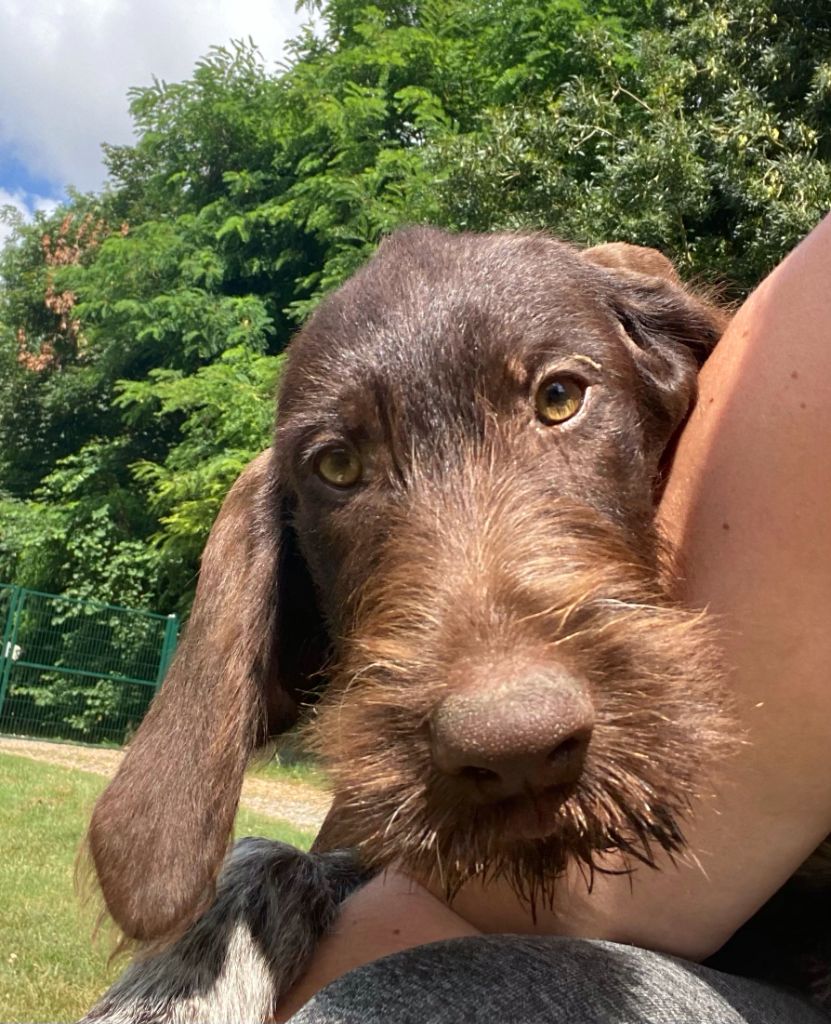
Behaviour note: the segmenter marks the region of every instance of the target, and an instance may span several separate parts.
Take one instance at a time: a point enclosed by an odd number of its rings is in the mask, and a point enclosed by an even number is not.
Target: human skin
[[[556,910],[530,913],[504,885],[471,883],[448,905],[397,870],[381,875],[346,901],[338,921],[275,1019],[284,1020],[329,980],[380,956],[431,941],[488,932],[565,935],[609,939],[701,961],[716,950],[772,894],[831,831],[831,787],[828,782],[828,752],[831,748],[831,628],[831,528],[831,215],[771,273],[737,313],[701,374],[699,402],[683,434],[659,513],[662,530],[678,550],[685,570],[681,598],[718,616],[739,724],[746,741],[722,769],[718,792],[696,802],[685,831],[691,853],[681,863],[636,871],[634,878],[599,874],[590,894],[578,874],[564,880]]]

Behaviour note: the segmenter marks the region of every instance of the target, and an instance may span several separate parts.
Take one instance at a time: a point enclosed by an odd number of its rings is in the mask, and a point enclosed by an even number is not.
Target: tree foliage
[[[475,228],[536,225],[551,228],[572,240],[594,243],[616,237],[660,248],[675,259],[684,271],[725,281],[737,297],[759,280],[823,215],[831,198],[831,11],[820,0],[795,7],[787,3],[740,0],[729,3],[695,3],[667,8],[625,41],[626,60],[616,40],[594,35],[596,73],[574,77],[534,103],[514,100],[493,110],[477,131],[449,140],[439,159],[450,168],[442,195],[449,222]]]
[[[0,579],[167,611],[187,609],[203,539],[228,487],[247,460],[268,443],[282,353],[294,330],[324,294],[364,260],[384,233],[403,223],[431,221],[454,228],[542,227],[581,243],[617,239],[658,246],[687,272],[721,282],[735,298],[744,293],[812,226],[831,203],[831,13],[823,1],[743,0],[680,3],[582,0],[318,0],[323,29],[299,33],[284,67],[268,70],[251,42],[211,50],[184,83],[157,82],[129,96],[137,139],[131,146],[105,147],[109,184],[96,195],[72,194],[59,210],[18,226],[0,261]]]

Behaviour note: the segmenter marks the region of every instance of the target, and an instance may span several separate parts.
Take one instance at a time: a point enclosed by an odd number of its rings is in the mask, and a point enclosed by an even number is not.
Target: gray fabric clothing
[[[353,971],[329,984],[291,1018],[291,1024],[596,1024],[828,1024],[830,1018],[802,998],[789,992],[668,956],[610,942],[501,935],[448,940],[394,954]]]

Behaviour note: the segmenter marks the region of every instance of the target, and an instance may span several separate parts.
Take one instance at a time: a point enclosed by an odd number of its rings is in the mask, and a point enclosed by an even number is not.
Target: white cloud
[[[61,187],[69,183],[83,190],[97,188],[104,179],[100,143],[126,143],[132,139],[126,94],[130,87],[150,84],[153,76],[174,82],[189,76],[197,59],[213,44],[226,45],[231,39],[252,37],[268,63],[280,59],[284,42],[293,36],[307,15],[295,13],[293,0],[0,0],[0,147],[21,161],[30,172]]]
[[[31,214],[25,199],[25,194],[21,191],[11,192],[0,187],[0,248],[13,231],[13,222],[6,216],[11,212],[12,219],[17,214],[26,219]]]
[[[53,198],[28,193],[21,189],[17,189],[13,191],[0,187],[0,249],[11,234],[14,228],[13,222],[16,215],[25,221],[30,220],[33,214],[38,211],[50,212],[59,204]],[[5,217],[11,207],[11,217]]]

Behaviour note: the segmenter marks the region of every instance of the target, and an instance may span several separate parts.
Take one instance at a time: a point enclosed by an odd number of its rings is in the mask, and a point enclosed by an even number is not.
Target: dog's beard
[[[654,866],[660,850],[672,856],[684,849],[682,822],[692,800],[708,784],[706,771],[735,744],[712,631],[704,616],[677,607],[668,599],[652,546],[646,556],[630,549],[624,532],[593,514],[571,509],[570,528],[541,552],[521,542],[534,532],[512,530],[509,549],[499,551],[497,537],[490,537],[493,572],[479,564],[475,576],[447,570],[401,546],[388,561],[378,589],[368,588],[326,694],[310,722],[311,740],[333,781],[337,813],[327,825],[327,844],[356,848],[370,869],[400,864],[420,880],[439,885],[450,898],[469,878],[504,879],[531,905],[552,902],[555,881],[572,860],[582,865],[588,882],[613,850],[624,869],[639,862]],[[566,791],[530,794],[495,803],[474,802],[435,768],[430,751],[429,717],[452,690],[455,665],[483,659],[495,650],[523,651],[532,650],[535,663],[568,664],[587,682],[596,720],[579,779]]]

